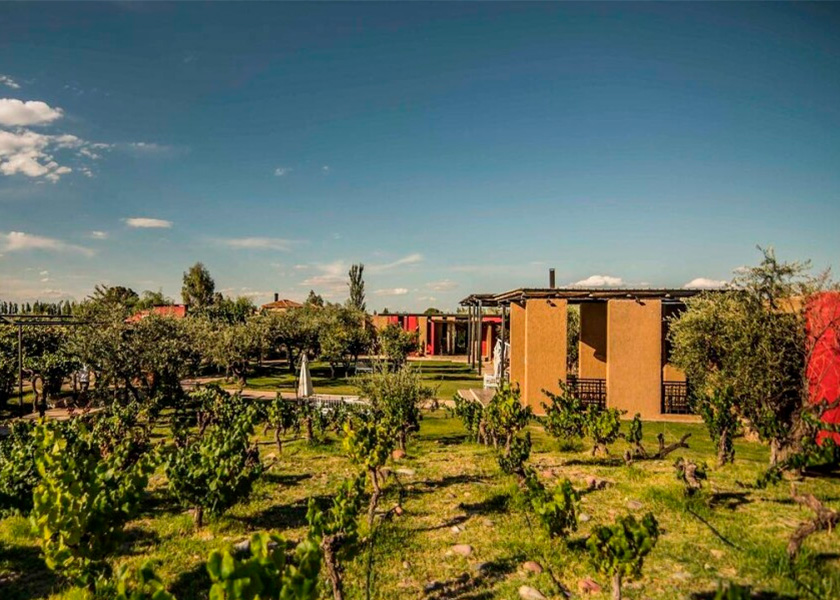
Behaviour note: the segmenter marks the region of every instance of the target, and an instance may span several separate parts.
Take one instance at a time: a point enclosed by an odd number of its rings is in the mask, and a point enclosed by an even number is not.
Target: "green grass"
[[[589,576],[604,586],[604,593],[586,596],[598,600],[608,598],[607,581],[590,567],[582,543],[595,526],[627,513],[630,499],[644,504],[636,514],[653,511],[664,532],[646,563],[642,579],[627,586],[626,598],[672,600],[714,590],[721,579],[751,584],[770,598],[840,598],[840,540],[837,533],[817,533],[808,540],[798,561],[790,566],[785,555],[786,538],[809,512],[791,503],[787,484],[764,490],[742,490],[737,481],[753,481],[768,460],[766,447],[742,440],[736,441],[736,463],[719,470],[711,467],[703,498],[686,502],[672,466],[677,455],[714,464],[714,449],[700,424],[645,423],[645,445],[654,447],[656,433],[663,432],[669,441],[691,431],[690,449],[678,451],[663,461],[640,461],[628,468],[618,460],[592,459],[586,448],[564,451],[536,425],[531,426],[534,447],[530,461],[547,483],[568,477],[580,490],[589,474],[614,482],[607,489],[583,493],[580,510],[591,516],[568,541],[551,540],[518,508],[516,483],[498,469],[492,450],[469,442],[460,423],[440,411],[425,415],[419,434],[410,442],[408,457],[389,466],[414,470],[414,475],[398,475],[400,485],[389,477],[381,507],[388,510],[401,500],[405,513],[382,522],[375,535],[371,597],[382,600],[423,598],[514,599],[521,585],[532,585],[550,598],[561,598],[558,582],[578,594],[578,581]],[[260,437],[263,458],[273,466],[257,483],[249,499],[196,531],[189,514],[169,497],[164,476],[159,472],[153,479],[140,517],[128,524],[126,541],[112,562],[136,565],[150,557],[159,563],[158,574],[180,600],[206,598],[207,580],[203,564],[210,550],[246,539],[253,531],[274,531],[293,541],[304,535],[307,499],[326,500],[354,470],[334,437],[315,447],[301,440],[290,440],[279,458],[269,436]],[[44,565],[24,517],[0,520],[0,599],[68,598],[59,581]],[[363,599],[367,551],[347,559],[347,598]],[[800,489],[817,495],[833,508],[840,508],[840,484],[836,478],[806,479]],[[526,575],[519,567],[524,560],[535,560],[547,568],[541,575]],[[449,582],[446,594],[424,596],[424,586],[432,581]],[[447,552],[455,542],[473,545],[475,551],[467,558]],[[617,458],[626,446],[618,441],[612,452]],[[457,579],[465,572],[469,576],[465,584]],[[464,529],[453,533],[453,524]]]
[[[436,389],[436,398],[447,400],[452,398],[458,389],[474,388],[482,386],[482,378],[469,369],[469,365],[450,361],[442,360],[438,361],[417,361],[410,363],[421,372],[422,378],[426,383]],[[290,372],[286,364],[280,364],[257,369],[255,374],[247,378],[246,390],[273,391],[278,390],[291,392],[295,390],[296,375]],[[316,393],[344,395],[356,395],[358,391],[352,382],[352,378],[345,375],[342,370],[338,369],[334,378],[330,376],[330,370],[328,364],[318,361],[310,363],[310,371]],[[223,379],[218,382],[224,383]]]

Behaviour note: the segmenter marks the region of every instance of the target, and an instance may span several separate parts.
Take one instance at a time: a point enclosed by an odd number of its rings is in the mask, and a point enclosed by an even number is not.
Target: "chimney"
[[[278,302],[279,300],[279,293],[274,293],[274,302]]]
[[[556,287],[555,282],[555,269],[550,267],[549,272],[549,288],[553,289]]]

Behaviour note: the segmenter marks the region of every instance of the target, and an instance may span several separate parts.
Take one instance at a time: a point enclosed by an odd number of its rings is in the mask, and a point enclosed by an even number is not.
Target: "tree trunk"
[[[310,442],[314,439],[313,426],[313,421],[312,417],[308,417],[305,419],[306,435],[306,440]]]
[[[400,430],[398,434],[398,441],[399,449],[405,452],[406,450],[407,435],[405,430]]]
[[[275,429],[275,433],[274,438],[277,446],[278,452],[278,454],[282,453],[282,449],[281,430],[279,426]]]
[[[371,479],[373,490],[370,500],[369,511],[368,518],[369,516],[369,526],[372,526],[376,508],[377,507],[379,498],[381,494],[381,490],[378,479],[378,474],[376,469],[370,469],[369,474]]]
[[[203,507],[196,506],[193,510],[193,516],[194,524],[196,528],[201,528],[203,525]]]
[[[794,486],[791,486],[791,492],[792,498],[795,502],[811,509],[815,514],[814,520],[809,521],[805,521],[800,524],[797,529],[792,535],[787,546],[787,552],[790,558],[794,558],[798,552],[802,544],[808,536],[818,531],[825,530],[831,531],[834,528],[840,525],[840,512],[827,508],[811,494],[799,495],[797,494]]]
[[[615,573],[612,578],[612,592],[611,596],[612,600],[621,600],[622,596],[621,591],[621,573]]]
[[[336,557],[338,548],[340,544],[339,539],[335,536],[325,536],[321,544],[321,546],[324,556],[324,564],[333,589],[334,600],[343,600],[343,584],[341,576],[341,568]]]
[[[770,439],[770,465],[775,466],[778,464],[780,455],[780,445],[778,439]]]
[[[718,445],[717,464],[719,467],[724,466],[727,462],[731,462],[731,459],[728,455],[727,451],[729,432],[728,428],[725,428],[721,431]]]

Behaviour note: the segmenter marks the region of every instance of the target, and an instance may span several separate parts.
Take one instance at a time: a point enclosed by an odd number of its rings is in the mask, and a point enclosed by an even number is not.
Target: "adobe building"
[[[509,370],[509,380],[519,386],[522,398],[538,416],[545,414],[541,404],[548,401],[543,390],[559,393],[561,380],[584,402],[626,411],[625,418],[631,418],[638,412],[644,420],[695,421],[699,418],[691,413],[685,375],[669,363],[667,332],[669,319],[684,308],[684,298],[699,294],[702,290],[680,289],[643,289],[551,288],[522,288],[495,295],[481,294],[466,297],[460,304],[480,313],[485,306],[500,307],[502,315],[502,337],[509,340],[508,352]],[[578,304],[580,312],[580,329],[578,373],[567,373],[567,336],[568,308]]]
[[[408,332],[416,334],[418,340],[419,354],[426,356],[442,356],[465,355],[474,363],[483,358],[486,362],[491,357],[501,324],[501,315],[483,314],[480,324],[474,321],[471,313],[437,314],[414,313],[374,314],[370,319],[375,329],[380,330],[391,324],[395,324]],[[475,340],[475,335],[479,335],[480,343]],[[480,327],[481,333],[477,333]]]

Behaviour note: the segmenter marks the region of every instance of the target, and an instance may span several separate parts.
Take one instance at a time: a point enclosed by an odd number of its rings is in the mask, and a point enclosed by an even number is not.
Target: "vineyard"
[[[473,406],[415,412],[427,393],[412,374],[387,374],[388,384],[379,389],[401,390],[409,401],[388,407],[382,399],[378,420],[357,409],[323,411],[286,401],[248,402],[209,386],[190,395],[190,410],[161,414],[150,422],[143,414],[113,414],[88,420],[94,425],[46,425],[17,431],[19,473],[10,473],[4,462],[4,486],[13,476],[22,488],[34,489],[35,506],[19,503],[16,513],[0,521],[0,585],[4,599],[101,597],[136,598],[301,598],[334,597],[348,598],[560,598],[567,593],[606,598],[618,579],[627,598],[712,597],[731,582],[762,582],[753,589],[779,597],[837,597],[836,540],[826,533],[810,536],[791,561],[788,557],[789,537],[814,514],[792,504],[787,486],[754,487],[755,473],[767,468],[767,448],[741,439],[735,441],[736,462],[722,470],[709,468],[716,449],[700,425],[645,424],[641,437],[628,422],[596,457],[586,436],[557,439],[521,408],[512,390],[504,391],[477,417]],[[620,458],[642,446],[651,456],[661,434],[667,441],[690,440],[665,457]],[[706,478],[694,492],[674,464],[677,455],[683,463],[701,466]],[[837,494],[833,480],[807,480],[809,492],[829,499]],[[408,439],[405,454],[398,447],[402,426]],[[743,593],[733,586],[720,593]]]

